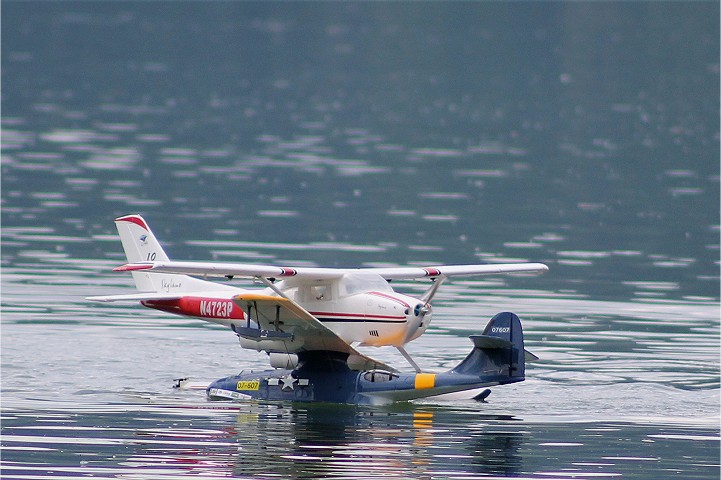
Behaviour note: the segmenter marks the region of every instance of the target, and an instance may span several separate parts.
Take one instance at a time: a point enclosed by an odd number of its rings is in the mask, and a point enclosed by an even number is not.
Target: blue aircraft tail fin
[[[509,383],[521,381],[525,378],[525,353],[522,326],[518,316],[509,312],[504,312],[496,315],[491,319],[481,335],[469,336],[474,345],[474,349],[462,362],[450,371],[456,373],[483,376],[497,376],[499,383]]]

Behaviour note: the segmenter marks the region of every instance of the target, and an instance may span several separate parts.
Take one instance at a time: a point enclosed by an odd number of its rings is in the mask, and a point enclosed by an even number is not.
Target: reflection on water
[[[3,425],[3,478],[49,478],[57,476],[142,477],[189,475],[205,477],[230,476],[248,478],[377,478],[378,474],[395,478],[466,478],[477,475],[521,477],[615,477],[635,474],[641,462],[649,478],[673,473],[687,478],[710,478],[719,467],[705,463],[718,449],[718,436],[704,429],[666,426],[591,423],[539,424],[524,422],[512,416],[484,414],[481,406],[403,405],[382,409],[329,405],[294,406],[270,404],[203,404],[188,398],[154,399],[147,403],[83,403],[65,404],[38,400],[6,409]],[[674,445],[693,439],[683,458]]]

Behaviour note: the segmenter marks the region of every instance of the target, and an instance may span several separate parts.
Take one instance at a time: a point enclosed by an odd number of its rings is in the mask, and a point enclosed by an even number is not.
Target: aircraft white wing
[[[338,278],[347,273],[348,269],[319,268],[311,267],[285,267],[265,265],[245,264],[214,262],[166,261],[160,262],[143,262],[126,264],[114,269],[114,271],[144,271],[162,273],[171,273],[201,276],[230,277],[243,277],[252,278],[256,277],[273,278],[278,278],[298,276],[316,279],[325,279]]]
[[[317,280],[338,278],[349,273],[375,273],[388,280],[484,275],[523,272],[531,272],[540,273],[548,270],[547,265],[540,263],[518,263],[463,265],[443,265],[424,267],[341,268],[305,267],[293,267],[215,262],[162,261],[131,263],[115,268],[114,271],[144,271],[162,273],[171,273],[202,276],[233,277],[256,277],[273,278],[296,277],[311,280]]]
[[[505,264],[481,264],[459,265],[444,265],[424,267],[396,267],[364,269],[382,276],[387,279],[414,279],[428,277],[440,277],[471,276],[523,272],[539,273],[547,271],[548,267],[544,264],[540,263],[507,263]]]

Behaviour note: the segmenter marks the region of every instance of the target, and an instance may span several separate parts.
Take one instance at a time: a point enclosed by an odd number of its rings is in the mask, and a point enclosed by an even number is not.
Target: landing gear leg
[[[397,349],[415,370],[417,373],[421,373],[421,369],[420,368],[402,346],[396,346]]]

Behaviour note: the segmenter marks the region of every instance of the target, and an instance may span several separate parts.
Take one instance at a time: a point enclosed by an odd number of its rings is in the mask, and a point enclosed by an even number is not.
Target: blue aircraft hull
[[[236,400],[254,399],[278,401],[348,403],[353,404],[378,404],[409,400],[497,385],[519,382],[525,380],[525,353],[521,323],[516,314],[505,312],[492,317],[482,334],[469,337],[475,346],[464,360],[453,369],[442,373],[399,373],[380,370],[360,371],[351,370],[346,363],[347,355],[339,352],[327,351],[300,352],[298,365],[294,370],[280,369],[253,372],[245,372],[215,381],[207,388],[207,395],[212,400]]]

